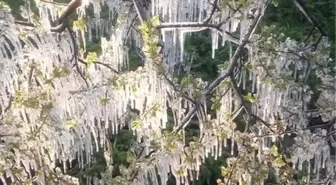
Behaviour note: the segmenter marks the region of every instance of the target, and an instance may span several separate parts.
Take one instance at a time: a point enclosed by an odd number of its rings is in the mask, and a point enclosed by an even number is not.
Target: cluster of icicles
[[[149,142],[157,137],[166,126],[167,118],[167,108],[170,107],[176,115],[176,126],[180,126],[182,120],[187,111],[193,108],[191,104],[181,98],[166,81],[162,79],[148,63],[135,71],[117,76],[118,79],[123,79],[122,87],[112,88],[108,86],[108,79],[114,79],[116,75],[106,67],[97,65],[88,68],[90,88],[86,87],[84,81],[72,66],[73,44],[68,33],[64,31],[58,39],[55,34],[49,32],[49,20],[43,18],[44,28],[40,30],[17,27],[7,10],[1,10],[1,18],[8,26],[0,25],[3,33],[1,45],[0,78],[0,97],[1,115],[13,117],[21,126],[12,125],[0,126],[0,134],[7,129],[14,133],[20,133],[20,136],[5,137],[5,145],[0,145],[1,156],[13,156],[16,160],[10,161],[19,169],[21,161],[27,169],[38,170],[47,166],[51,172],[55,167],[56,160],[63,161],[65,171],[67,161],[78,160],[81,167],[90,162],[93,151],[106,146],[106,136],[111,129],[113,135],[126,124],[125,115],[130,107],[140,111],[139,118],[143,124],[135,132],[139,141],[144,138],[147,154],[150,150]],[[175,176],[177,185],[182,183],[186,184],[198,178],[200,166],[208,155],[221,156],[223,149],[227,144],[227,140],[217,137],[218,128],[230,138],[234,138],[235,123],[227,118],[227,114],[239,115],[233,108],[240,104],[231,88],[221,99],[222,104],[215,120],[213,120],[216,130],[207,128],[204,122],[207,118],[207,112],[197,111],[202,137],[201,146],[193,150],[184,146],[183,142],[177,143],[174,151],[167,153],[164,148],[165,142],[164,137],[159,137],[162,148],[155,153],[152,163],[140,164],[141,169],[133,184],[149,184],[148,177],[155,184],[166,184],[170,172]],[[250,73],[240,73],[237,77],[238,84],[245,88],[250,81],[253,89],[248,89],[255,93],[259,103],[253,110],[255,114],[273,124],[273,114],[278,112],[286,118],[285,112],[280,107],[292,107],[296,113],[302,98],[307,92],[288,86],[286,90],[280,90],[270,85],[262,84],[261,79],[266,72],[255,67]],[[126,7],[117,0],[107,0],[106,2],[113,13],[125,16],[125,20],[112,30],[110,40],[102,38],[102,54],[98,60],[103,61],[114,69],[119,70],[128,64],[128,54],[124,47],[124,40],[131,35],[137,46],[141,46],[141,36],[133,30],[128,35],[128,28],[135,14],[125,14]],[[209,15],[213,7],[206,1],[154,0],[151,11],[153,15],[161,15],[166,24],[203,24]],[[212,29],[213,52],[218,48],[219,38],[223,45],[228,42],[240,43],[226,33],[240,32],[240,39],[245,34],[250,21],[246,17],[254,7],[264,7],[265,1],[250,1],[248,6],[242,10],[243,16],[239,11],[235,12],[229,9],[213,15],[210,24],[218,24],[224,20],[227,21],[218,30]],[[166,65],[167,71],[172,72],[176,63],[184,61],[184,41],[186,34],[203,30],[207,28],[191,26],[192,28],[162,28],[164,54],[167,58]],[[41,127],[40,115],[42,107],[35,109],[23,108],[12,108],[7,112],[3,109],[10,103],[10,95],[14,96],[18,89],[26,95],[33,96],[43,92],[48,93],[48,99],[41,103],[53,102],[53,107],[49,113],[50,119]],[[298,161],[300,167],[304,161],[315,157],[315,170],[323,167],[328,163],[328,171],[333,172],[326,143],[321,147],[312,144],[310,156],[301,155],[299,147],[293,159],[294,165]],[[108,24],[102,23],[99,18],[100,2],[94,1],[94,12],[98,16],[87,24],[88,37],[92,38],[93,29],[99,38]],[[276,58],[277,69],[280,73],[284,66],[295,63],[295,70],[300,70],[307,65],[299,62],[299,58],[290,58],[285,54]],[[51,79],[54,70],[66,66],[71,72],[64,77],[53,79],[53,88],[43,82],[47,79]],[[57,20],[57,12],[53,6],[40,2],[39,6],[41,17],[46,17],[48,11],[52,13],[53,20]],[[22,179],[26,178],[26,174],[13,174],[10,164],[0,157],[0,162],[7,177],[17,176]],[[288,122],[290,126],[302,128],[306,126],[305,115],[301,114]],[[253,64],[258,60],[258,46],[249,45],[249,63]],[[12,154],[6,144],[22,140],[28,141]],[[260,145],[259,156],[269,147],[270,141],[276,137],[264,138]],[[33,80],[29,80],[32,62],[42,74],[33,74]],[[31,149],[38,158],[32,159],[27,153],[20,153],[24,149]],[[27,140],[31,135],[31,130],[36,130],[40,131],[34,136],[36,140]],[[76,123],[73,128],[68,128],[65,123],[74,119]],[[45,184],[44,178],[49,173],[44,169],[39,182]],[[19,31],[27,32],[26,39],[19,39]],[[192,155],[195,161],[191,163],[186,162],[187,155]],[[154,117],[150,112],[154,106],[158,108]],[[79,15],[89,3],[84,1],[84,6],[79,9]],[[103,105],[99,103],[101,99],[109,100]],[[231,148],[233,152],[235,142],[231,142]],[[274,62],[275,58],[269,58],[269,62]],[[222,93],[228,89],[217,89]],[[95,184],[105,184],[101,180]],[[6,183],[5,178],[1,177],[2,182]],[[323,142],[316,139],[316,144]],[[299,141],[304,141],[308,138],[303,138]]]

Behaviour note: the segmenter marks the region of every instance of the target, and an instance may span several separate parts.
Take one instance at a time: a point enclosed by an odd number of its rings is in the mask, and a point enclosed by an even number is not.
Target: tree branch
[[[322,35],[323,36],[327,36],[326,32],[322,29],[322,27],[318,24],[316,20],[310,13],[311,12],[308,12],[307,8],[306,8],[301,0],[293,0],[293,1],[295,5],[304,15],[313,26],[317,28]]]
[[[172,28],[213,28],[219,31],[219,33],[223,34],[223,31],[220,27],[225,21],[224,22],[217,24],[212,24],[204,22],[202,23],[193,22],[173,23],[162,23],[156,27],[159,29]],[[238,37],[227,31],[225,31],[224,34],[228,35],[227,36],[227,39],[237,44],[239,43],[239,37]]]
[[[262,14],[261,9],[259,9],[258,15],[254,17],[248,29],[247,28],[247,32],[239,45],[230,61],[231,61],[231,63],[229,67],[227,72],[220,75],[205,89],[204,96],[207,97],[221,84],[221,82],[231,75],[232,75],[233,71],[235,67],[238,63],[238,60],[243,51],[245,46],[248,42],[256,27],[257,26]],[[196,104],[194,108],[188,112],[188,113],[185,118],[182,122],[173,132],[178,132],[184,128],[186,127],[192,117],[197,111],[200,105]]]
[[[96,64],[101,65],[108,68],[109,69],[113,72],[117,74],[120,74],[120,72],[115,69],[114,69],[108,64],[97,61],[94,61],[93,64]],[[89,64],[87,62],[80,58],[78,58],[78,61],[83,64],[87,66]]]
[[[171,81],[165,73],[162,73],[162,75],[166,81],[167,81],[170,86],[172,86],[175,91],[181,93],[182,97],[183,97],[190,102],[195,103],[196,103],[194,100],[177,87],[176,86],[173,82],[174,81]]]
[[[209,23],[211,19],[217,8],[218,0],[214,0],[213,7],[209,16],[209,17],[204,20],[204,23]]]
[[[143,22],[143,17],[139,9],[137,2],[134,1],[136,0],[133,0],[133,3],[135,8],[138,15],[139,21],[140,19],[141,25]]]
[[[246,101],[244,97],[240,91],[240,90],[233,75],[230,75],[230,79],[232,84],[232,87],[235,91],[239,98],[241,104],[245,110],[247,114],[248,118],[248,121],[247,119],[246,124],[244,132],[246,132],[248,130],[250,121],[251,121],[251,110]]]
[[[68,18],[78,7],[82,5],[82,0],[71,0],[66,7],[65,11],[62,13],[60,17],[58,22],[60,23],[58,24],[62,24],[66,18],[67,20]]]
[[[77,43],[75,38],[74,33],[70,26],[68,25],[66,25],[66,27],[69,32],[71,41],[73,45],[73,48],[74,52],[71,60],[70,61],[70,62],[74,61],[74,65],[76,68],[76,69],[80,76],[84,81],[87,87],[89,87],[89,85],[84,75],[80,69],[78,63],[78,48]]]

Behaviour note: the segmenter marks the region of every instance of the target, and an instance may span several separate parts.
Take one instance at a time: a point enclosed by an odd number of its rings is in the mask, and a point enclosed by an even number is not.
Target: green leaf
[[[155,117],[157,113],[158,110],[159,112],[160,106],[159,104],[155,104],[152,109],[151,114],[154,118]]]
[[[246,64],[244,67],[249,70],[253,69],[253,66],[250,64]]]
[[[221,105],[222,105],[221,100],[217,98],[212,98],[211,101],[212,99],[212,103],[211,110],[215,110],[215,111],[220,109]]]
[[[29,98],[22,103],[22,105],[28,108],[37,109],[39,107],[40,103],[38,99],[37,98],[39,97],[32,97],[30,98]]]
[[[217,67],[219,68],[217,69],[224,70],[228,69],[229,65],[229,63],[227,62],[223,63],[225,64],[219,64]]]
[[[8,6],[5,2],[1,1],[0,2],[0,8],[2,8],[6,6]]]
[[[272,0],[272,4],[276,7],[278,7],[279,3],[279,0]]]
[[[74,30],[78,30],[85,31],[86,29],[86,23],[84,19],[83,18],[79,18],[79,19],[73,22],[73,28]]]
[[[158,25],[160,21],[159,16],[156,16],[152,18],[151,21],[153,26],[157,26]]]
[[[223,139],[227,139],[228,137],[228,135],[223,131],[217,131],[216,135],[220,138]]]
[[[184,88],[188,86],[191,82],[191,80],[189,76],[187,77],[183,77],[180,83],[181,87]]]
[[[144,23],[139,26],[139,30],[140,30],[142,34],[147,33],[148,33],[149,29],[148,30],[148,25]]]
[[[136,129],[142,127],[143,126],[143,122],[140,120],[137,120],[133,121],[131,125],[132,127],[132,129]]]
[[[126,154],[126,160],[128,163],[132,163],[134,161],[134,157],[132,153],[128,151]]]
[[[77,123],[76,120],[72,119],[73,120],[69,120],[65,122],[65,126],[69,128],[74,128],[75,127]]]
[[[231,87],[231,82],[229,81],[224,81],[220,84],[220,88],[226,88]]]
[[[274,156],[278,156],[279,155],[277,146],[275,145],[273,145],[270,149],[271,154]]]
[[[224,177],[228,175],[229,173],[229,169],[225,167],[221,167],[221,176]]]
[[[108,98],[102,98],[99,100],[99,104],[105,106],[106,106],[110,99]]]
[[[86,61],[88,65],[92,65],[96,60],[97,62],[98,56],[97,58],[97,53],[95,52],[89,52],[86,58]]]
[[[275,160],[275,164],[277,167],[281,167],[285,166],[286,163],[284,161],[281,156],[277,157]]]
[[[243,97],[250,103],[254,103],[256,100],[256,99],[251,93],[247,93],[249,94]]]

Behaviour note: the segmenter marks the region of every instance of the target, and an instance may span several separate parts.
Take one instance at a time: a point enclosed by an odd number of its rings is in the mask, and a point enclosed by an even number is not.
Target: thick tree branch
[[[82,0],[73,0],[69,3],[67,4],[69,5],[67,5],[65,10],[61,15],[58,22],[60,23],[58,24],[64,23],[62,22],[66,19],[68,19],[68,18],[71,14],[75,12],[78,7],[81,6],[82,2]]]
[[[68,25],[68,18],[71,14],[75,12],[78,7],[81,6],[82,2],[82,0],[72,0],[71,2],[67,4],[66,8],[64,11],[61,15],[58,21],[58,25],[56,27],[52,27],[50,31],[60,33],[64,31]],[[31,27],[37,27],[33,24],[28,22],[26,22],[15,20],[15,23],[18,24]]]

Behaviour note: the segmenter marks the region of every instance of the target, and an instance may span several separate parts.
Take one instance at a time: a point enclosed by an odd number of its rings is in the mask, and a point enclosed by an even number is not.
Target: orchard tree
[[[293,4],[312,25],[312,30],[304,41],[287,37],[273,26],[262,24],[266,9],[276,6],[280,2],[268,0],[75,0],[69,2],[55,2],[51,0],[26,0],[18,16],[14,14],[6,3],[0,1],[0,148],[0,178],[3,184],[79,184],[78,179],[66,174],[75,162],[82,168],[86,168],[96,162],[95,152],[102,151],[106,165],[101,174],[86,175],[87,182],[101,185],[118,184],[165,184],[173,176],[176,184],[191,184],[200,176],[200,167],[208,156],[212,156],[216,159],[225,154],[228,162],[221,169],[222,178],[216,182],[221,185],[238,184],[321,184],[335,183],[336,110],[335,69],[327,33],[301,1],[293,0]],[[219,60],[218,73],[214,79],[199,78],[191,70],[197,51],[186,53],[185,38],[207,30],[211,36],[212,58]],[[112,137],[125,127],[131,129],[136,139],[133,143],[133,150],[127,153],[127,165],[119,166],[120,176],[113,176],[114,166]],[[88,49],[98,40],[100,47],[99,53]],[[191,126],[196,127],[198,131],[189,138]],[[225,53],[216,57],[220,49]],[[131,61],[137,60],[137,65],[131,65]]]

